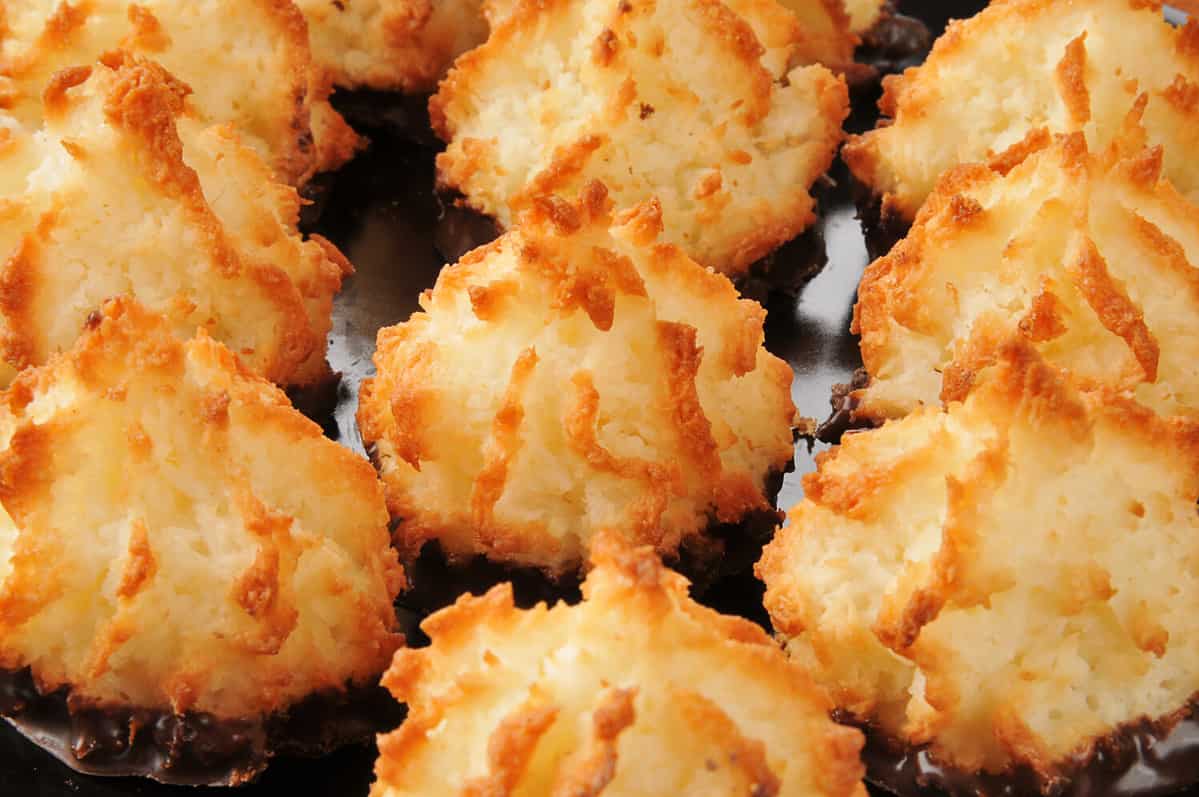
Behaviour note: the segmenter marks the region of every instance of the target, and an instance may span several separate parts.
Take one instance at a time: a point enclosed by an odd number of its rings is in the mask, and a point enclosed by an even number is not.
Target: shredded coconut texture
[[[863,797],[860,732],[831,722],[827,699],[756,625],[703,608],[688,598],[686,580],[664,568],[650,548],[630,550],[617,537],[608,536],[597,542],[581,605],[516,610],[508,584],[479,597],[467,596],[424,622],[432,646],[399,652],[383,683],[410,708],[408,718],[398,731],[382,738],[372,797],[501,793],[617,797],[777,795],[781,797]]]
[[[246,370],[227,349],[203,334],[181,343],[160,319],[126,299],[108,303],[73,350],[23,374],[0,397],[0,665],[9,671],[29,667],[42,690],[66,688],[75,702],[160,710],[208,712],[220,718],[253,718],[281,710],[311,694],[373,683],[400,642],[392,602],[405,580],[389,538],[383,493],[369,464],[323,436],[320,429],[293,409],[281,391]]]

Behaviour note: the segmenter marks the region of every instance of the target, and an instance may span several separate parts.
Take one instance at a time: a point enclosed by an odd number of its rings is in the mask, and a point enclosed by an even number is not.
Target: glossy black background
[[[351,117],[370,122],[373,146],[328,182],[320,218],[312,227],[340,246],[358,269],[337,300],[330,349],[330,364],[344,375],[340,399],[328,433],[361,453],[354,417],[358,382],[369,374],[377,329],[404,320],[416,309],[419,292],[432,285],[444,260],[435,243],[442,209],[433,192],[433,140],[419,125],[420,113],[412,102],[398,103],[392,98],[356,96],[334,98]],[[843,164],[837,163],[831,173],[834,183],[820,195],[822,231],[829,263],[797,298],[773,295],[768,303],[767,346],[790,363],[794,369],[793,397],[802,415],[822,419],[828,414],[831,385],[847,381],[859,362],[856,339],[847,332],[857,282],[869,256],[855,212]],[[91,778],[76,774],[0,722],[0,797],[103,797],[196,794],[194,789],[166,787],[140,780]],[[348,749],[318,761],[277,760],[259,782],[236,792],[247,797],[291,794],[346,797],[365,797],[372,779],[373,749]],[[922,20],[938,33],[948,18],[969,16],[986,4],[977,0],[937,2],[902,1],[900,10]],[[802,441],[796,450],[796,469],[784,482],[779,506],[790,507],[802,495],[798,477],[813,469],[812,452]],[[855,113],[848,126],[857,131],[872,126],[877,89],[855,92]]]

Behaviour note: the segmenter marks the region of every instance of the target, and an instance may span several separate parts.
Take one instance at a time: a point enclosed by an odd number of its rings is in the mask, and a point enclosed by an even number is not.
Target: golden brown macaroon
[[[359,143],[355,134],[327,103],[331,85],[312,67],[305,19],[290,0],[45,0],[0,0],[0,108],[34,130],[41,124],[43,90],[59,70],[90,64],[113,49],[155,60],[194,90],[188,104],[209,124],[232,122],[284,181],[301,186],[315,171],[335,168],[351,156]]]
[[[429,104],[434,130],[448,145],[436,162],[441,186],[461,191],[470,206],[507,226],[540,195],[575,196],[594,179],[607,184],[618,207],[630,207],[656,196],[660,202],[667,239],[700,263],[734,277],[744,275],[752,263],[802,231],[814,218],[810,186],[828,168],[840,139],[848,104],[845,82],[822,66],[796,66],[821,60],[830,44],[820,32],[772,0],[591,0],[584,2],[523,0],[496,26],[486,44],[461,57]],[[838,41],[853,49],[848,31],[840,29]]]
[[[856,177],[883,199],[883,211],[911,221],[943,172],[960,163],[987,162],[1001,173],[1052,135],[1083,131],[1093,149],[1101,150],[1119,133],[1127,110],[1139,94],[1149,95],[1144,117],[1151,145],[1165,145],[1165,172],[1184,195],[1199,196],[1199,169],[1192,155],[1199,146],[1199,21],[1176,29],[1164,21],[1161,4],[1152,0],[998,0],[974,18],[951,24],[923,65],[887,79],[880,108],[888,123],[847,143],[842,154]]]
[[[182,343],[161,320],[128,299],[108,303],[73,350],[23,374],[0,397],[0,670],[8,674],[28,667],[42,694],[65,688],[71,712],[124,707],[173,715],[206,715],[213,723],[261,721],[312,695],[334,695],[372,684],[400,642],[392,602],[404,580],[389,539],[383,493],[369,464],[334,442],[291,407],[281,391],[247,371],[230,351],[204,334]],[[130,741],[158,731],[134,725],[129,726]]]
[[[1165,419],[1110,391],[1079,394],[1042,361],[1029,343],[1014,337],[969,397],[943,411],[927,407],[876,430],[855,434],[819,460],[819,471],[804,478],[805,497],[765,553],[757,571],[767,585],[765,604],[792,654],[830,688],[838,705],[903,743],[927,747],[934,761],[970,772],[1001,773],[1014,766],[1029,766],[1047,783],[1091,756],[1098,740],[1145,717],[1170,728],[1199,690],[1199,621],[1194,610],[1199,562],[1199,425],[1189,419]]]
[[[328,0],[295,0],[308,22],[314,64],[327,73],[336,85],[353,88],[364,87],[412,92],[432,91],[458,55],[482,43],[487,37],[488,27],[480,0],[353,0],[349,2],[332,2]]]
[[[311,385],[329,376],[325,355],[333,298],[350,266],[336,248],[317,236],[305,242],[295,228],[301,201],[294,188],[276,182],[270,170],[230,126],[208,127],[186,113],[188,89],[155,64],[116,59],[113,68],[102,64],[61,72],[47,89],[44,129],[34,134],[11,128],[0,149],[0,383],[7,383],[18,369],[39,364],[72,345],[87,318],[106,298],[127,293],[164,315],[184,339],[201,327],[236,351],[250,367],[280,385]]]
[[[516,610],[510,585],[500,585],[481,597],[467,596],[423,622],[432,646],[400,651],[383,682],[410,708],[408,718],[396,732],[382,738],[372,797],[460,794],[599,795],[606,797],[812,795],[863,797],[860,732],[832,723],[827,699],[756,625],[700,607],[688,597],[686,579],[665,569],[650,548],[630,549],[614,536],[597,539],[582,604]]]
[[[1014,333],[1024,336],[1052,365],[1064,369],[1083,387],[1103,386],[1127,392],[1162,414],[1199,415],[1199,210],[1162,176],[1162,148],[1147,148],[1137,118],[1142,102],[1128,119],[1125,132],[1105,152],[1088,153],[1083,133],[1070,134],[1034,153],[1004,176],[983,165],[957,167],[945,176],[922,210],[907,238],[868,268],[860,286],[853,329],[860,334],[863,360],[872,381],[858,396],[858,415],[874,420],[901,416],[917,407],[963,397],[978,370],[993,360],[997,343]]]
[[[363,384],[357,422],[383,477],[402,555],[414,557],[426,541],[437,540],[452,558],[482,553],[494,559],[560,574],[578,568],[596,532],[610,528],[669,557],[684,544],[702,551],[720,544],[705,533],[714,522],[734,523],[771,508],[766,485],[793,458],[791,369],[762,347],[765,311],[754,301],[740,300],[728,279],[696,265],[675,246],[658,242],[661,226],[659,206],[652,201],[612,218],[602,185],[592,184],[576,205],[554,198],[536,202],[519,228],[446,268],[408,322],[380,331],[374,360],[379,375]]]

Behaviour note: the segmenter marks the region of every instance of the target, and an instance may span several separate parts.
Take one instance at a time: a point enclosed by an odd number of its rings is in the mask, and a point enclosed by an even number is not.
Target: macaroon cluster
[[[980,370],[995,360],[998,346],[1017,334],[1084,388],[1104,387],[1124,391],[1162,415],[1199,413],[1199,230],[1199,210],[1162,174],[1167,151],[1150,145],[1138,119],[1149,98],[1143,94],[1120,137],[1103,150],[1089,152],[1083,133],[1074,133],[1045,144],[1005,175],[983,165],[957,167],[941,178],[906,239],[866,269],[853,318],[870,384],[856,394],[858,415],[876,421],[965,396]]]
[[[552,197],[536,201],[515,230],[443,270],[409,322],[380,331],[375,359],[378,376],[363,383],[357,422],[384,480],[401,551],[410,558],[433,539],[453,558],[482,553],[499,560],[559,574],[579,567],[595,534],[608,528],[671,557],[684,545],[702,547],[720,544],[706,535],[713,523],[735,523],[755,512],[772,512],[767,479],[790,463],[793,454],[791,368],[762,348],[764,310],[754,301],[739,299],[729,280],[697,265],[676,246],[660,242],[664,211],[655,200],[615,215],[603,185],[593,182],[575,203]]]
[[[333,296],[352,267],[336,249],[317,235],[305,241],[295,229],[301,200],[294,189],[275,180],[270,169],[231,126],[209,126],[189,113],[190,89],[155,64],[116,53],[100,63],[59,72],[44,90],[44,127],[36,133],[10,129],[0,157],[0,360],[0,379],[6,384],[19,369],[45,363],[54,353],[70,349],[88,317],[109,297],[126,294],[162,316],[185,339],[201,328],[234,350],[251,369],[282,385],[311,385],[329,376],[325,353]]]
[[[1199,425],[1188,419],[1164,418],[1108,389],[1080,393],[1039,357],[1031,343],[1014,337],[966,398],[941,410],[929,406],[873,431],[853,435],[819,460],[819,471],[804,477],[805,496],[758,564],[771,617],[792,655],[830,689],[838,706],[902,744],[926,750],[934,762],[966,772],[1010,773],[1028,767],[1047,785],[1092,757],[1107,736],[1146,718],[1167,730],[1186,714],[1199,686],[1199,622],[1191,608],[1199,590]]]
[[[1164,145],[1164,171],[1171,181],[1187,197],[1199,198],[1199,169],[1191,155],[1199,145],[1199,21],[1176,28],[1164,21],[1161,4],[1152,0],[1008,0],[994,3],[973,18],[951,24],[922,66],[885,79],[880,107],[888,123],[847,143],[842,154],[855,176],[882,198],[884,213],[911,221],[941,175],[958,164],[984,162],[1002,173],[1055,135],[1082,132],[1092,150],[1101,151],[1121,132],[1126,114],[1140,95],[1148,96],[1143,113],[1150,146]]]
[[[383,493],[368,463],[321,435],[321,429],[294,410],[280,390],[248,371],[230,351],[203,333],[182,343],[164,321],[125,298],[107,304],[72,351],[24,373],[0,397],[0,665],[7,672],[28,668],[43,695],[66,689],[71,709],[118,707],[206,715],[214,721],[253,720],[284,711],[307,696],[373,683],[400,643],[392,601],[405,580],[389,540]],[[152,730],[129,726],[129,740]]]
[[[401,651],[383,681],[409,708],[408,718],[398,731],[382,738],[373,796],[516,793],[540,794],[645,795],[684,794],[865,796],[858,753],[863,741],[859,731],[832,723],[827,699],[757,626],[701,608],[688,597],[686,580],[663,568],[651,548],[629,549],[618,537],[604,536],[595,544],[582,604],[516,610],[507,584],[481,597],[468,596],[424,621],[432,646]]]
[[[461,192],[470,206],[508,227],[540,197],[554,194],[573,200],[597,179],[607,186],[618,208],[629,208],[656,197],[662,211],[666,239],[704,265],[734,277],[746,275],[751,264],[798,234],[815,219],[810,187],[827,169],[842,138],[841,124],[849,111],[845,82],[816,61],[851,62],[853,41],[844,19],[819,2],[798,4],[799,16],[771,0],[558,0],[516,3],[481,46],[460,58],[429,104],[434,130],[448,145],[436,162],[441,186]]]

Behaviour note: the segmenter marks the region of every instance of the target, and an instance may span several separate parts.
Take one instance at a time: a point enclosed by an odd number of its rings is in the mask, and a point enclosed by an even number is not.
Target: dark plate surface
[[[381,126],[369,132],[375,144],[329,182],[320,219],[312,228],[339,245],[358,269],[337,300],[328,359],[344,376],[336,412],[325,424],[327,433],[361,454],[362,448],[354,421],[359,383],[374,370],[371,361],[377,329],[405,320],[417,307],[418,293],[433,285],[444,258],[436,245],[448,232],[433,186],[433,141],[420,124],[419,104],[362,95],[338,98],[350,116]],[[838,161],[831,173],[834,183],[820,195],[822,233],[829,264],[795,299],[776,294],[768,300],[767,347],[790,363],[795,373],[792,391],[798,410],[807,417],[827,418],[831,387],[848,380],[860,363],[856,339],[847,331],[857,284],[869,256],[851,197],[845,167]],[[0,722],[0,797],[104,797],[196,794],[195,790],[130,779],[103,779],[79,775],[31,744],[6,724]],[[375,749],[351,748],[317,761],[277,760],[258,783],[236,790],[246,797],[291,794],[346,797],[365,797],[371,781]],[[977,0],[902,1],[902,12],[922,19],[936,34],[950,17],[970,16],[986,3]],[[752,582],[745,580],[712,591],[707,600],[722,609],[760,618],[761,611]],[[786,477],[779,499],[780,508],[790,508],[802,495],[799,476],[814,469],[813,456],[826,446],[818,443],[811,451],[803,440],[796,447],[796,470]],[[852,130],[872,127],[877,90],[856,91]]]

